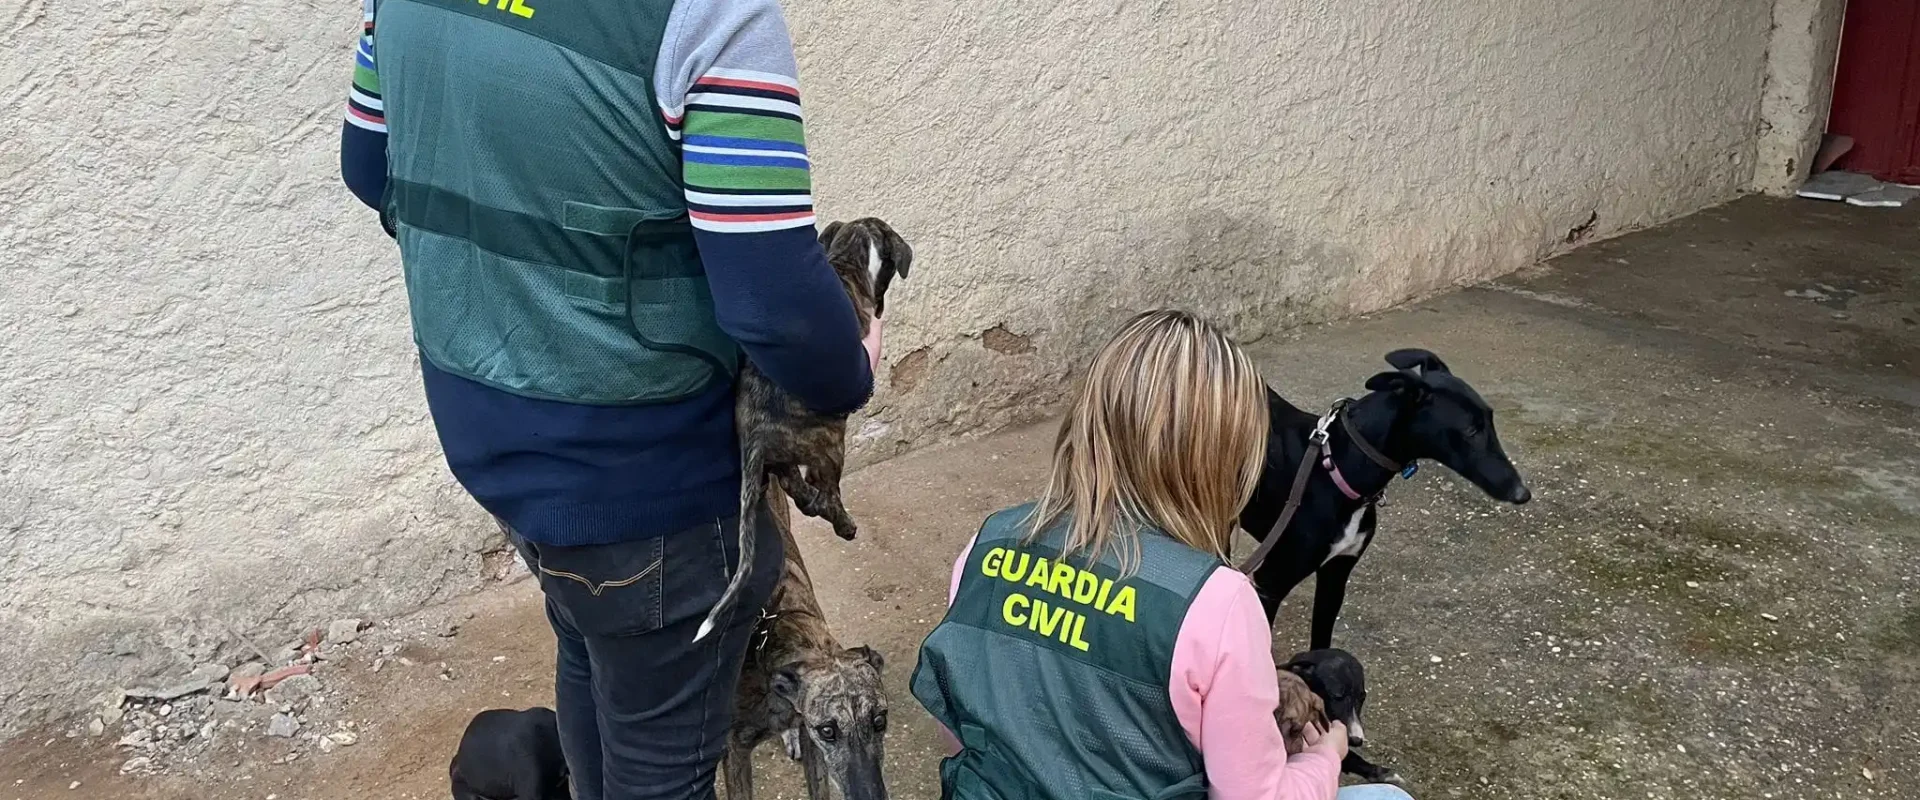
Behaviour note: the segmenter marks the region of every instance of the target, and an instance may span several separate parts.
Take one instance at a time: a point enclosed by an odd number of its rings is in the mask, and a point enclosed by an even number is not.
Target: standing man
[[[364,24],[342,142],[342,177],[399,243],[427,400],[450,467],[463,486],[504,525],[541,583],[558,643],[556,697],[563,746],[579,800],[710,798],[732,711],[733,690],[752,628],[781,571],[782,540],[769,518],[736,520],[740,479],[733,409],[735,375],[742,352],[780,387],[825,414],[852,411],[872,392],[881,326],[861,342],[854,311],[817,243],[792,44],[776,0],[364,0]],[[719,635],[690,643],[737,563],[736,524],[756,526],[761,561],[740,605]]]

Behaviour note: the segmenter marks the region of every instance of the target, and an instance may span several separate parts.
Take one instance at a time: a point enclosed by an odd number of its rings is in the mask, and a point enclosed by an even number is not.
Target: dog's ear
[[[822,229],[819,236],[819,240],[825,249],[831,249],[831,244],[846,225],[842,222],[836,221],[830,223]]]
[[[1435,354],[1423,349],[1398,349],[1386,355],[1386,361],[1398,370],[1407,371],[1419,375],[1430,372],[1449,373],[1447,365]]]
[[[878,245],[883,259],[901,279],[907,279],[913,258],[913,250],[902,237],[883,221],[874,218],[873,225],[880,235]]]
[[[1423,399],[1427,393],[1427,387],[1416,374],[1406,371],[1380,372],[1368,380],[1364,387],[1370,391],[1391,393],[1409,401]]]
[[[799,700],[802,687],[802,682],[796,666],[790,665],[777,670],[770,676],[769,684],[773,694],[791,705],[797,705]]]
[[[883,671],[884,666],[884,658],[876,649],[863,645],[849,649],[849,652],[857,655],[877,672]]]

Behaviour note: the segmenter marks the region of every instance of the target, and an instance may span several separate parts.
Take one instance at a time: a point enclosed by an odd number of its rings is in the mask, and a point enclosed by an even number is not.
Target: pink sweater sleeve
[[[1270,627],[1250,580],[1224,565],[1211,575],[1190,606],[1176,641],[1170,685],[1172,704],[1188,737],[1200,752],[1206,766],[1211,800],[1333,800],[1338,789],[1340,763],[1326,754],[1304,753],[1289,758],[1274,714],[1279,698]]]
[[[951,605],[958,589],[975,540],[969,540],[968,544],[960,553],[952,569],[948,600],[949,607]],[[947,756],[957,755],[962,749],[962,745],[954,734],[942,724],[936,722],[947,750]]]

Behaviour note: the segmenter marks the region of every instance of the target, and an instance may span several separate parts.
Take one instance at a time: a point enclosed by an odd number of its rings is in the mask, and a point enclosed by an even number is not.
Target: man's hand
[[[862,342],[868,355],[873,374],[877,376],[881,357],[883,321],[881,317],[875,316],[870,320],[868,333]]]
[[[1344,760],[1349,750],[1347,730],[1343,722],[1334,719],[1325,732],[1316,731],[1312,725],[1308,725],[1303,735],[1307,743],[1304,753],[1324,753],[1330,756],[1336,761]]]

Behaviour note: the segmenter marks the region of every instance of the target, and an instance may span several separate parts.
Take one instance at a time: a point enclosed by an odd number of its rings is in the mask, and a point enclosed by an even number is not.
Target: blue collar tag
[[[1410,479],[1418,472],[1418,467],[1417,463],[1410,463],[1401,471],[1400,476],[1404,479]]]

